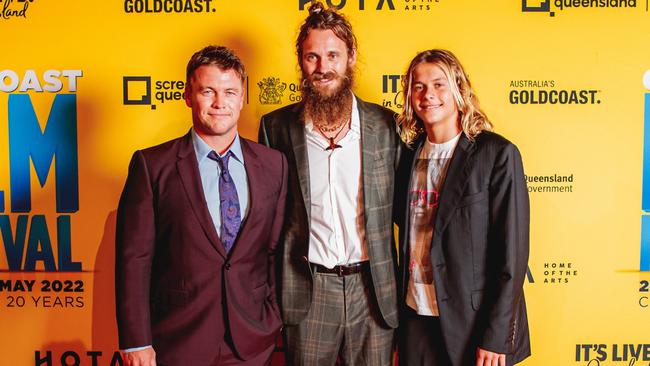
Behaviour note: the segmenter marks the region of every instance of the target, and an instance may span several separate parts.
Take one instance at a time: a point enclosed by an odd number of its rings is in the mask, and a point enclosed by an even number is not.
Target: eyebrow
[[[207,90],[211,90],[217,92],[217,91],[214,87],[210,86],[200,86],[199,89],[201,91]],[[240,91],[241,89],[234,87],[229,87],[231,88],[226,88],[225,91]]]
[[[448,80],[444,77],[439,77],[432,80],[433,81],[446,81]],[[413,81],[414,85],[416,83],[424,84],[426,82],[422,81],[415,80]]]

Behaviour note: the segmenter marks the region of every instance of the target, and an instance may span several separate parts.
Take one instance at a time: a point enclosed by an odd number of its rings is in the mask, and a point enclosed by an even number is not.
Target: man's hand
[[[152,346],[144,349],[130,352],[122,352],[122,357],[124,362],[124,366],[156,366],[156,361],[155,352]]]
[[[505,354],[500,354],[485,350],[479,347],[478,346],[476,354],[476,366],[506,366],[506,358]]]

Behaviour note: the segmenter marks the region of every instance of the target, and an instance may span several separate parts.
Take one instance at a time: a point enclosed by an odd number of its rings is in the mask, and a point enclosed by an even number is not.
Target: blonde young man
[[[519,362],[531,354],[523,289],[529,250],[529,204],[521,158],[518,149],[506,139],[490,131],[492,126],[481,109],[466,73],[456,57],[447,50],[429,50],[418,54],[411,62],[403,82],[405,106],[397,122],[403,141],[413,147],[409,157],[406,153],[398,171],[396,212],[401,213],[400,228],[400,304],[399,357],[400,365],[506,366]]]

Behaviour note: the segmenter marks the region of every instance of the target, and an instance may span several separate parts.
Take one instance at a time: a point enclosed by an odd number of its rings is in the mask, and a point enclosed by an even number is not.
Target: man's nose
[[[222,108],[223,106],[223,100],[224,100],[223,96],[219,93],[214,93],[213,99],[212,102],[212,107],[215,108]]]
[[[316,63],[316,67],[315,72],[319,73],[324,74],[330,70],[331,64],[326,58],[320,58]]]
[[[430,100],[434,99],[435,94],[432,88],[427,88],[423,94],[424,99],[426,100]]]

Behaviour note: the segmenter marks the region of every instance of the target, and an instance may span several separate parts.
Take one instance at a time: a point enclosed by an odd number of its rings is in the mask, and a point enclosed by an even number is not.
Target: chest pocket
[[[468,195],[461,197],[457,206],[459,208],[466,207],[485,200],[488,198],[488,189],[484,189],[484,190]]]

